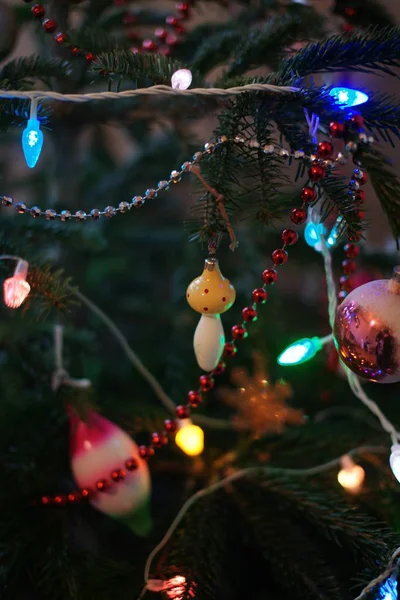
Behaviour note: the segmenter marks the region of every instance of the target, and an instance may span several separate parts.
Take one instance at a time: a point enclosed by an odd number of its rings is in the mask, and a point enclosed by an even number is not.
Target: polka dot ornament
[[[236,296],[235,290],[229,280],[223,277],[216,258],[206,259],[203,273],[191,282],[187,290],[187,301],[191,307],[202,315],[194,335],[194,350],[198,364],[204,371],[209,372],[215,369],[219,363],[224,349],[225,337],[220,315],[228,310],[234,303]]]

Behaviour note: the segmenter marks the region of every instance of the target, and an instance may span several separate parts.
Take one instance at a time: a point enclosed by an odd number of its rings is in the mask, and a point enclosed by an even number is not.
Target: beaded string
[[[310,177],[317,181],[325,176],[326,168],[330,168],[336,164],[342,164],[346,163],[346,157],[340,152],[332,159],[333,145],[329,142],[321,142],[318,147],[318,155],[306,155],[304,151],[298,150],[292,152],[278,145],[270,144],[262,146],[254,139],[247,140],[239,135],[232,139],[224,135],[219,137],[216,143],[209,142],[205,144],[203,151],[199,151],[194,154],[192,161],[187,161],[182,164],[179,170],[173,170],[168,179],[159,181],[156,188],[149,188],[142,196],[138,195],[133,197],[131,202],[122,202],[116,207],[110,205],[103,210],[96,208],[91,209],[89,213],[80,209],[74,213],[67,209],[58,212],[52,208],[43,210],[37,206],[29,207],[23,202],[18,202],[8,196],[0,196],[1,203],[5,206],[15,208],[18,214],[29,214],[34,218],[44,217],[49,221],[59,219],[62,223],[72,220],[83,222],[88,219],[97,220],[104,216],[109,219],[119,214],[126,214],[133,208],[141,208],[147,200],[155,199],[160,192],[168,190],[170,185],[179,183],[184,175],[191,172],[192,165],[199,163],[206,156],[212,154],[227,144],[234,144],[269,155],[275,155],[289,161],[289,165],[292,160],[302,161],[306,164],[311,164]],[[317,197],[316,190],[309,186],[305,186],[302,191],[301,198],[303,202],[302,208],[292,209],[292,219],[295,224],[301,224],[306,220],[305,205],[314,201]],[[373,139],[360,132],[359,140],[362,145],[372,144]],[[349,148],[347,152],[352,153],[353,148]]]
[[[259,304],[265,304],[268,296],[267,289],[269,285],[273,285],[278,279],[277,267],[287,262],[288,258],[287,248],[298,241],[298,233],[292,229],[284,229],[281,234],[283,245],[271,253],[272,265],[262,272],[263,286],[253,290],[251,297],[252,303],[241,310],[242,322],[232,327],[232,340],[224,345],[223,358],[214,370],[209,373],[200,375],[199,380],[199,386],[197,390],[188,390],[187,403],[175,407],[176,418],[164,420],[164,431],[151,433],[151,444],[139,446],[139,455],[143,460],[147,460],[154,455],[155,451],[168,443],[168,435],[177,431],[179,420],[190,418],[191,408],[197,408],[202,402],[203,394],[212,390],[215,385],[215,377],[223,373],[226,367],[225,359],[231,358],[237,354],[237,342],[246,338],[248,334],[247,330],[248,324],[257,320],[258,316],[257,309]],[[317,154],[307,157],[300,151],[293,152],[293,158],[302,159],[307,158],[311,163],[308,173],[310,182],[303,188],[301,194],[302,206],[292,210],[291,219],[295,226],[305,222],[307,214],[305,207],[307,203],[314,202],[317,197],[318,183],[325,177],[327,168],[331,168],[338,159],[343,163],[343,157],[337,157],[336,161],[331,159],[334,149],[330,142],[321,142],[317,147]],[[96,482],[93,489],[78,490],[68,495],[42,496],[41,503],[45,505],[52,504],[59,505],[67,503],[75,503],[79,500],[89,498],[95,493],[108,491],[113,484],[124,480],[127,470],[135,470],[138,466],[137,460],[133,457],[128,457],[124,464],[111,472],[110,479],[103,479]],[[209,143],[205,145],[205,151],[194,154],[194,162],[198,162],[205,154],[211,154],[219,146],[229,142],[228,138],[222,136],[216,144]],[[263,147],[262,151],[271,154],[277,152],[288,159],[291,155],[287,150],[269,145]],[[184,163],[182,170],[173,179],[180,180],[182,174],[190,170],[191,163]],[[246,144],[246,140],[239,135],[232,141],[237,144]],[[260,148],[259,143],[253,139],[247,142],[251,148]],[[351,179],[349,186],[351,193],[357,193],[356,187]],[[365,176],[356,169],[359,181]]]
[[[141,48],[137,47],[132,48],[132,52],[139,53],[143,51],[150,52],[156,51],[165,56],[170,56],[173,48],[178,44],[180,40],[178,36],[186,32],[181,22],[189,18],[189,4],[185,2],[176,3],[177,15],[170,14],[166,18],[165,23],[168,28],[172,29],[172,32],[165,28],[157,27],[154,31],[154,37],[158,40],[157,42],[150,38],[142,39]],[[46,17],[46,8],[41,4],[34,4],[31,9],[31,13],[33,18],[41,21],[42,27],[45,33],[54,34],[54,41],[59,46],[66,46],[74,57],[83,56],[89,64],[94,61],[96,57],[91,51],[86,51],[70,43],[67,35],[61,31],[57,31],[58,27],[57,23],[54,19]],[[136,23],[137,17],[127,10],[123,17],[122,24],[129,28]],[[133,40],[139,39],[136,32],[129,30],[127,34],[128,39]],[[70,0],[72,4],[77,4],[82,0]],[[25,3],[30,3],[34,0],[24,0]],[[117,0],[115,4],[126,4]],[[158,41],[162,44],[160,47]]]
[[[262,273],[263,286],[254,290],[251,295],[252,304],[243,308],[241,313],[243,321],[240,325],[233,325],[232,330],[232,340],[224,345],[223,358],[228,359],[236,355],[237,351],[236,342],[247,337],[247,325],[258,318],[257,309],[258,305],[267,302],[267,287],[274,284],[277,280],[278,276],[276,268],[286,262],[288,258],[287,247],[296,243],[299,235],[292,229],[285,229],[281,235],[283,245],[272,252],[272,265]],[[222,359],[212,372],[200,375],[199,380],[199,386],[197,390],[190,390],[187,395],[187,403],[175,407],[176,418],[164,420],[164,430],[160,432],[154,432],[151,436],[151,444],[139,446],[139,455],[143,460],[147,460],[154,455],[155,451],[168,443],[168,435],[176,432],[179,420],[190,418],[191,408],[197,408],[202,402],[203,394],[212,390],[215,385],[215,377],[223,373],[226,367],[226,362]],[[77,490],[67,495],[61,494],[54,496],[42,496],[40,501],[42,505],[63,505],[67,503],[75,503],[81,500],[90,498],[93,494],[107,492],[112,485],[124,480],[127,471],[135,470],[138,466],[137,460],[133,457],[128,457],[125,463],[112,471],[109,479],[102,479],[96,482],[93,488],[86,488],[82,490]],[[298,215],[292,213],[291,218],[295,225],[299,225]],[[311,166],[309,174],[313,178]]]

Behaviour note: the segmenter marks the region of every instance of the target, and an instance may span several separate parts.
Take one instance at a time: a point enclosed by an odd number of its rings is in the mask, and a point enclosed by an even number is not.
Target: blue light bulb
[[[295,342],[286,348],[279,356],[277,360],[278,364],[282,366],[291,366],[301,364],[309,360],[314,357],[316,353],[322,349],[323,345],[319,337],[315,337],[311,338],[304,338]]]
[[[397,586],[396,575],[392,576],[379,588],[379,600],[397,600],[398,596],[397,591]]]
[[[325,234],[325,229],[324,225],[320,223],[316,224],[310,221],[306,226],[304,230],[304,237],[307,244],[312,247],[316,247],[320,242],[320,234],[323,235]]]
[[[43,144],[43,134],[40,129],[40,123],[38,119],[32,116],[28,121],[27,126],[23,132],[22,139],[22,146],[26,162],[29,168],[34,168],[39,158]]]
[[[355,89],[344,87],[334,87],[329,91],[329,95],[333,97],[338,105],[339,104],[341,109],[348,108],[362,104],[368,101],[369,96],[363,92]]]

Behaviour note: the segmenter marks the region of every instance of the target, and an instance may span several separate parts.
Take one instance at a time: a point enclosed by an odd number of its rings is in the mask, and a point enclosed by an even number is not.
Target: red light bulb
[[[5,280],[3,285],[4,297],[4,301],[7,307],[15,309],[21,306],[21,305],[27,297],[30,291],[30,286],[26,279],[28,271],[28,262],[20,259],[18,262],[13,276]]]

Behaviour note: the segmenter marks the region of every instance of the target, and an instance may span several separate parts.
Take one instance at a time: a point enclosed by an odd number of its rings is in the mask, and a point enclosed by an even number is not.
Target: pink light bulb
[[[3,285],[4,297],[4,301],[7,307],[15,309],[21,306],[21,305],[27,297],[30,291],[30,286],[26,279],[28,269],[28,265],[27,261],[19,260],[13,276],[5,280]]]

